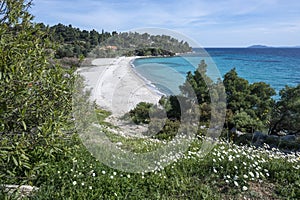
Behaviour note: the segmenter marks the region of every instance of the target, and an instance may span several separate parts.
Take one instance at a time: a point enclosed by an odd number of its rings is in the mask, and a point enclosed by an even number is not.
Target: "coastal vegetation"
[[[86,30],[81,30],[70,25],[67,26],[60,23],[51,27],[47,27],[42,23],[38,24],[45,29],[49,29],[49,33],[51,41],[57,43],[58,47],[55,54],[55,58],[73,57],[77,58],[84,57],[102,57],[131,56],[164,56],[166,55],[171,56],[176,54],[174,53],[184,53],[189,52],[192,50],[188,43],[183,41],[179,41],[176,39],[166,35],[151,35],[147,33],[128,32],[118,33],[115,30],[111,33],[103,31],[100,33],[94,29],[90,31]]]
[[[60,23],[50,27],[46,27],[46,25],[42,24],[45,29],[48,28],[49,30],[50,37],[52,41],[58,44],[58,47],[55,56],[57,58],[72,57],[76,57],[78,58],[82,56],[87,57],[88,53],[94,48],[99,45],[112,36],[115,32],[111,33],[103,31],[100,33],[95,30],[94,29],[90,31],[86,30],[81,30],[70,25],[67,26]]]
[[[254,133],[259,134],[266,139],[268,135],[294,135],[292,141],[288,144],[280,146],[286,150],[300,150],[300,140],[295,136],[300,134],[299,122],[300,104],[300,85],[293,87],[286,87],[280,91],[280,98],[277,102],[271,97],[276,94],[274,89],[264,82],[250,83],[246,80],[238,76],[237,71],[234,68],[224,75],[223,83],[225,88],[226,98],[226,113],[225,124],[222,136],[231,141],[244,144],[253,143],[253,137]],[[169,123],[165,125],[171,130],[178,128],[178,123],[180,123],[180,118],[183,113],[181,106],[177,99],[181,99],[181,102],[189,102],[194,92],[197,97],[200,111],[200,126],[209,125],[211,118],[211,99],[209,90],[213,89],[222,91],[223,87],[220,81],[214,82],[206,75],[206,71],[207,65],[202,60],[197,69],[193,72],[188,72],[185,83],[180,88],[182,94],[174,96],[164,97],[159,101],[160,106],[156,106],[148,104],[144,107],[140,104],[134,109],[129,112],[134,122],[145,122],[149,123],[150,119],[150,115],[145,113],[155,112],[159,112],[162,106],[167,112],[168,120],[175,122],[173,126]],[[274,147],[279,147],[279,137],[272,142],[264,141]],[[169,133],[163,129],[163,134],[168,138],[173,135],[174,137],[174,130]],[[199,129],[199,135],[203,134],[203,129]],[[159,114],[157,119],[153,118],[152,121],[159,121]],[[213,97],[222,100],[222,96]],[[214,95],[222,94],[222,92],[217,92]],[[160,131],[157,135],[161,135]],[[161,124],[157,123],[158,127]]]
[[[59,57],[55,48],[70,48],[73,56],[85,55],[84,42],[77,53],[73,51],[73,43],[69,41],[70,46],[53,43],[49,28],[32,22],[33,18],[29,11],[31,1],[2,0],[0,4],[0,138],[0,199],[20,199],[21,193],[7,190],[6,185],[25,184],[38,187],[37,190],[21,199],[189,199],[240,199],[244,198],[263,199],[300,199],[300,166],[299,153],[286,154],[274,148],[270,149],[268,145],[258,148],[236,145],[228,141],[219,140],[211,152],[203,158],[199,151],[205,134],[200,134],[185,153],[180,155],[180,159],[174,158],[172,164],[163,169],[158,162],[156,171],[144,173],[128,173],[110,168],[97,160],[86,149],[76,132],[72,111],[72,93],[76,76],[74,67],[64,68],[54,58]],[[227,95],[234,94],[240,98],[230,98],[228,108],[227,127],[237,126],[241,130],[257,129],[255,124],[264,125],[270,120],[271,132],[277,133],[280,129],[292,133],[299,133],[299,87],[287,87],[280,92],[281,98],[278,102],[273,102],[270,98],[272,91],[269,86],[262,83],[250,84],[239,78],[233,69],[227,76],[225,86],[228,84]],[[186,96],[164,98],[159,102],[168,110],[169,124],[158,139],[127,137],[116,134],[110,131],[114,126],[105,120],[111,113],[97,108],[96,113],[101,126],[113,143],[118,143],[123,148],[137,153],[150,151],[166,144],[165,138],[174,132],[175,123],[179,123],[178,99],[182,98],[188,100],[189,94],[184,86],[180,88]],[[187,81],[192,82],[199,100],[203,117],[201,122],[205,124],[210,117],[208,90],[203,82],[203,77],[196,72],[187,74]],[[141,103],[130,115],[139,123],[149,123],[147,113],[157,111],[152,109],[152,105]],[[206,64],[202,62],[199,67],[200,71],[205,71]],[[213,87],[221,88],[216,83],[205,81]],[[257,116],[260,123],[255,123],[254,129],[252,122]]]
[[[40,177],[41,172],[49,161],[54,162],[70,149],[64,144],[72,137],[71,118],[71,101],[73,80],[74,80],[73,69],[65,69],[55,62],[51,62],[52,52],[48,50],[54,48],[40,24],[33,24],[31,21],[33,17],[28,11],[31,2],[7,0],[9,1],[1,1],[0,30],[0,71],[0,106],[0,137],[0,179],[1,184],[8,183],[36,183]]]
[[[299,124],[300,118],[300,83],[299,85],[295,87],[291,87],[287,86],[283,89],[280,92],[281,100],[277,101],[272,111],[271,117],[270,120],[270,126],[269,133],[272,134],[279,133],[277,132],[283,131],[289,134],[299,134],[300,132],[300,122]]]

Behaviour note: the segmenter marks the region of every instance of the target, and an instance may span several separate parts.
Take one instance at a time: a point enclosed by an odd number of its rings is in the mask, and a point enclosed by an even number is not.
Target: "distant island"
[[[253,45],[246,48],[275,48],[273,47],[272,47],[264,45]]]
[[[263,45],[253,45],[246,48],[300,48],[299,44],[298,46],[280,46],[276,47]]]

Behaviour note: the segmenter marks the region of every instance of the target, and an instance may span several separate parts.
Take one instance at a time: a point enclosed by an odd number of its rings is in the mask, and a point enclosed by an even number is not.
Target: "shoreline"
[[[96,104],[102,108],[112,112],[113,115],[119,117],[130,111],[132,109],[140,102],[145,102],[157,104],[159,100],[164,94],[157,89],[151,82],[138,73],[134,68],[136,67],[133,64],[134,60],[141,57],[137,56],[133,57],[105,58],[100,58],[92,60],[90,67],[79,68],[78,73],[84,77],[87,88],[91,88],[91,100],[95,100]]]
[[[158,95],[164,96],[168,96],[166,94],[160,91],[159,90],[152,82],[143,76],[138,72],[135,70],[136,66],[132,63],[137,59],[141,59],[148,58],[150,57],[137,57],[133,59],[130,62],[132,72],[146,84],[150,90]]]

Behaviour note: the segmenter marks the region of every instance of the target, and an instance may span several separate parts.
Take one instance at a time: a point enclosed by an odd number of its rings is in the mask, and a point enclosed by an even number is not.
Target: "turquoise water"
[[[210,48],[205,51],[199,49],[195,49],[196,54],[191,54],[179,57],[155,58],[150,58],[136,59],[134,62],[135,70],[153,84],[159,90],[167,95],[174,94],[179,94],[178,86],[182,84],[185,80],[186,73],[189,71],[195,71],[199,62],[203,59],[205,60],[208,66],[208,74],[213,80],[222,79],[227,72],[233,68],[236,68],[237,73],[242,77],[246,79],[251,83],[264,81],[272,86],[276,90],[277,94],[274,98],[278,98],[279,91],[287,85],[294,86],[300,84],[300,48],[270,48],[262,49],[240,48]]]

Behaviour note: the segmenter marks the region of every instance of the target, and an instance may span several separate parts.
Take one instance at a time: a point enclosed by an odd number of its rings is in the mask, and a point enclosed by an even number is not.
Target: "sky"
[[[98,31],[104,30],[110,32],[114,31],[121,32],[140,30],[154,30],[162,32],[166,29],[171,33],[176,33],[178,39],[184,39],[196,47],[244,47],[257,44],[272,46],[300,46],[300,0],[150,0],[54,0],[33,0],[34,5],[31,9],[31,13],[35,16],[35,22],[42,22],[46,24],[53,25],[60,23],[88,30],[94,29]]]

